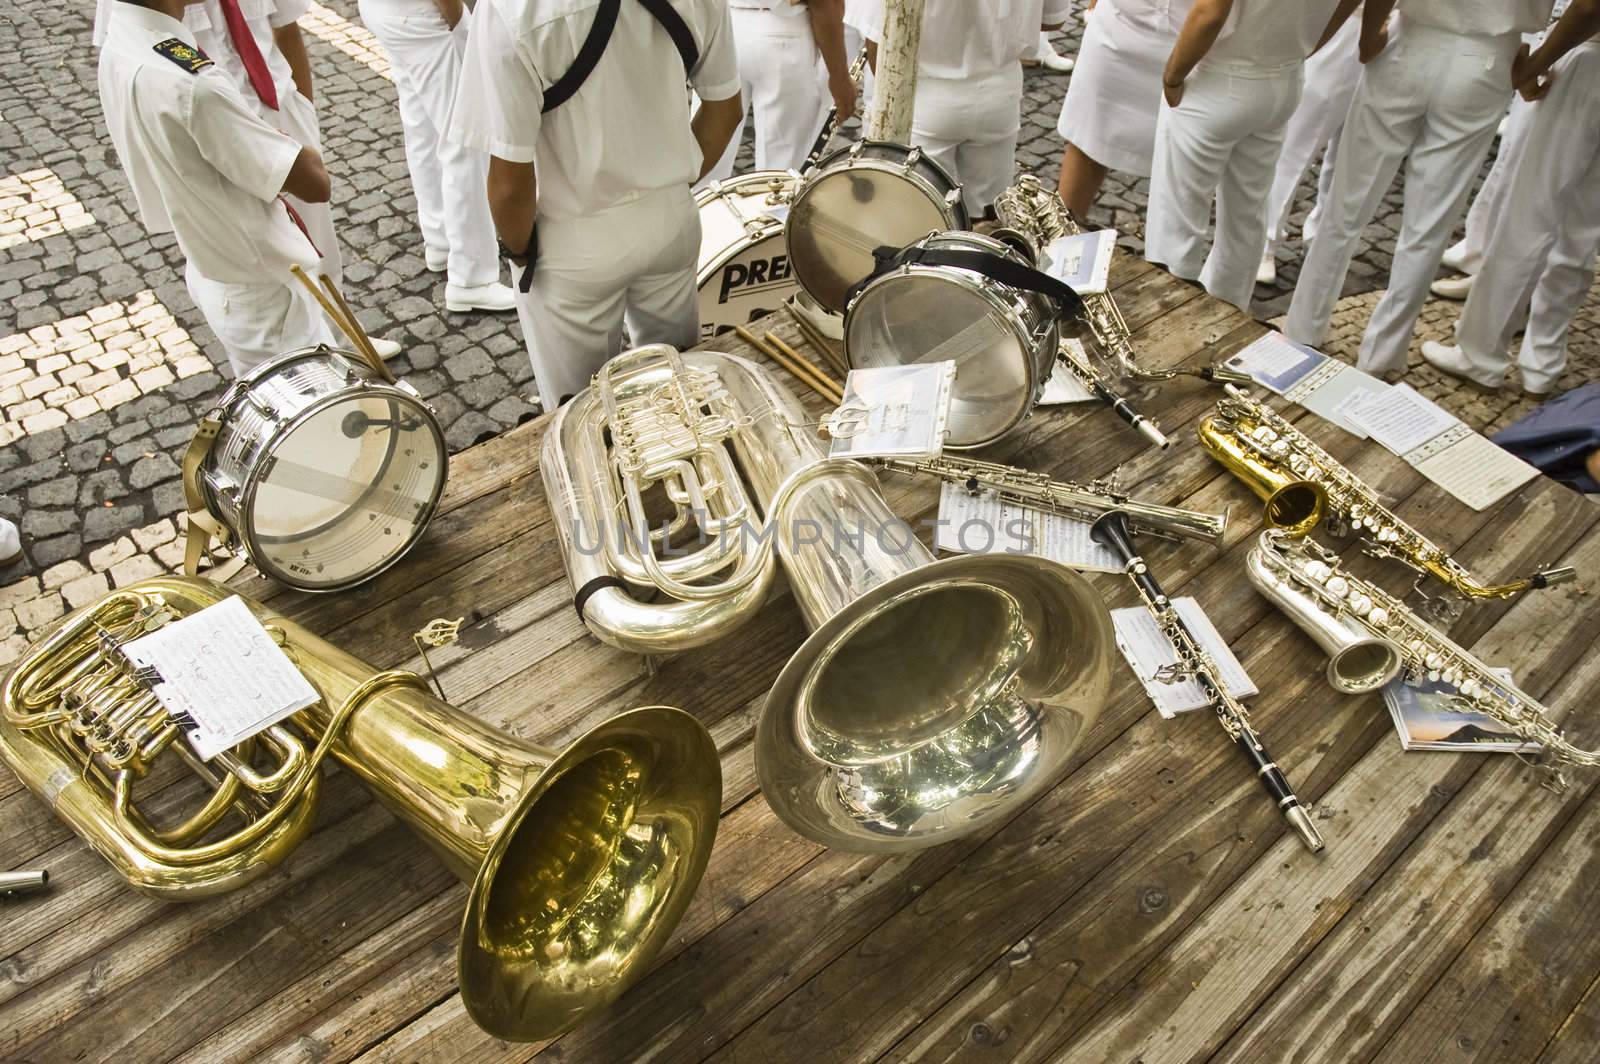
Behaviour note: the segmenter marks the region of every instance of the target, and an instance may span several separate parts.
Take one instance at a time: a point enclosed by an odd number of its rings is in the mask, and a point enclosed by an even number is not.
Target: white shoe
[[[1424,361],[1435,368],[1480,390],[1491,393],[1498,392],[1503,382],[1503,373],[1500,379],[1492,383],[1487,383],[1475,375],[1464,354],[1458,346],[1448,345],[1434,341],[1424,341],[1421,351]]]
[[[1320,204],[1308,214],[1302,228],[1302,239],[1304,244],[1308,246],[1314,241],[1320,225]]]
[[[1447,278],[1434,281],[1430,287],[1431,292],[1438,297],[1455,301],[1463,301],[1467,299],[1472,289],[1476,277],[1470,273],[1459,277]]]
[[[425,263],[428,270],[436,273],[443,272],[447,269],[449,255],[448,250],[440,251],[430,248],[425,248]]]
[[[1471,273],[1476,272],[1468,267],[1466,241],[1463,240],[1449,247],[1443,254],[1441,258],[1441,265],[1460,273]]]
[[[1502,119],[1496,128],[1495,135],[1498,138],[1503,138],[1508,128],[1510,115],[1509,114]]]
[[[496,281],[487,284],[472,286],[462,286],[447,284],[445,292],[445,304],[448,311],[460,313],[476,310],[501,312],[515,309],[515,292],[507,285]]]
[[[1025,66],[1043,66],[1047,69],[1058,72],[1071,72],[1076,64],[1074,59],[1060,55],[1054,48],[1047,32],[1040,32],[1037,50],[1034,55],[1023,60]]]
[[[1277,275],[1275,256],[1273,250],[1269,245],[1264,251],[1255,279],[1258,284],[1267,285],[1276,285]]]
[[[398,356],[403,349],[397,341],[375,337],[369,337],[370,342],[382,361],[388,361]]]
[[[22,550],[18,526],[8,519],[0,518],[0,569],[9,566],[20,560],[22,556]]]

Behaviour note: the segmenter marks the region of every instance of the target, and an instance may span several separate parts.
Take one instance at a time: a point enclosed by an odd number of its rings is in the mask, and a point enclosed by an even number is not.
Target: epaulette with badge
[[[213,65],[213,61],[207,57],[203,51],[176,38],[169,38],[154,45],[154,50],[190,73],[197,73],[209,66]]]

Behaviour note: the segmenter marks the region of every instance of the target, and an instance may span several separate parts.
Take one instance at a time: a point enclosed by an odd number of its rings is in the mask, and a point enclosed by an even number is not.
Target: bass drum
[[[827,310],[842,314],[848,289],[874,270],[874,251],[880,246],[903,247],[933,232],[967,229],[968,219],[958,183],[939,165],[919,150],[888,142],[863,141],[830,152],[803,175],[785,226],[790,259],[800,286]]]
[[[196,474],[207,510],[242,544],[252,563],[264,574],[303,591],[333,591],[359,584],[392,565],[421,537],[438,504],[446,479],[447,449],[436,417],[408,385],[383,382],[358,356],[324,347],[296,351],[255,368],[229,388],[211,417],[221,425]]]
[[[911,263],[879,276],[862,289],[845,313],[845,348],[852,369],[954,361],[956,372],[947,427],[946,447],[955,450],[975,448],[994,442],[1020,423],[1031,411],[1053,371],[1060,340],[1057,306],[1046,296],[1006,285],[966,268]],[[917,247],[980,251],[1031,266],[1029,257],[1000,241],[972,232],[933,234],[917,242]]]
[[[695,195],[703,233],[697,276],[702,339],[709,338],[777,310],[798,288],[789,258],[783,223],[800,176],[794,171],[754,171],[726,181],[713,183]]]

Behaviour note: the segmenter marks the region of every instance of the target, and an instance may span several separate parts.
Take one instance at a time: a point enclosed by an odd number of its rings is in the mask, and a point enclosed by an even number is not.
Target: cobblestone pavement
[[[226,363],[182,283],[182,260],[171,237],[145,234],[104,129],[95,86],[96,52],[88,45],[93,0],[66,0],[53,4],[9,5],[0,16],[0,47],[25,58],[0,74],[0,513],[21,523],[26,559],[0,572],[0,666],[20,652],[31,632],[104,590],[179,565],[182,497],[178,464],[194,423],[227,384]],[[442,278],[425,270],[386,57],[356,19],[354,0],[313,5],[305,21],[345,261],[346,289],[365,327],[406,346],[395,367],[433,405],[454,451],[533,412],[531,371],[513,315],[454,315],[442,310]],[[1351,357],[1388,266],[1401,204],[1399,185],[1389,194],[1357,257],[1335,323],[1330,353]],[[1019,165],[1053,181],[1062,144],[1054,128],[1068,77],[1034,69],[1028,73]],[[1422,367],[1412,378],[1419,387],[1479,428],[1499,428],[1532,406],[1512,396],[1484,397]],[[1090,221],[1118,227],[1124,247],[1140,251],[1147,182],[1112,176]],[[1600,375],[1600,300],[1591,299],[1574,331],[1569,386]],[[1290,240],[1280,252],[1280,286],[1258,291],[1263,316],[1281,315],[1298,269],[1300,247]],[[1454,318],[1455,304],[1428,304],[1419,338],[1444,337]],[[1315,173],[1304,184],[1292,218],[1296,230],[1309,207]],[[1075,53],[1079,27],[1057,36],[1061,52]]]

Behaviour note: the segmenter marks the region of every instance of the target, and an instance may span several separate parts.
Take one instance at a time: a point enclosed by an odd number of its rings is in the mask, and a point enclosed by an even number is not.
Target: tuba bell
[[[0,756],[27,786],[140,892],[167,900],[198,900],[244,885],[270,873],[308,832],[316,811],[320,764],[329,755],[369,786],[380,801],[413,829],[470,888],[457,954],[460,989],[468,1014],[491,1035],[516,1041],[555,1037],[621,994],[666,943],[704,871],[718,822],[721,768],[710,736],[691,716],[670,707],[638,708],[602,723],[561,751],[527,744],[442,702],[415,673],[373,669],[259,603],[239,595],[322,698],[318,703],[209,761],[202,761],[121,648],[123,643],[234,595],[230,588],[202,578],[172,576],[139,581],[71,614],[17,662],[0,687]],[[205,787],[198,809],[184,820],[162,817],[139,803],[139,785],[168,763],[187,767]]]
[[[766,369],[735,355],[658,347],[637,349],[559,412],[545,444],[544,474],[579,612],[598,638],[631,649],[703,645],[759,608],[766,590],[759,575],[742,584],[735,577],[780,562],[811,635],[781,672],[766,701],[757,727],[755,763],[762,790],[774,811],[799,833],[834,848],[875,852],[918,850],[980,829],[1047,787],[1108,698],[1113,644],[1108,609],[1086,580],[1068,568],[1028,554],[961,556],[936,561],[884,501],[873,473],[859,462],[829,458],[798,399]],[[729,587],[720,599],[678,598],[670,585],[636,581],[642,549]],[[665,514],[655,537],[639,534],[627,499],[655,495]],[[667,558],[669,532],[698,526],[705,537],[695,552]],[[645,419],[632,417],[620,435],[608,409],[627,414],[629,403],[660,417],[647,434],[634,431]],[[690,505],[699,496],[718,512],[749,514],[735,528]],[[704,448],[728,425],[715,449],[732,449],[729,462]],[[704,618],[701,629],[674,632],[674,623]],[[625,546],[601,546],[607,536],[629,539]],[[615,569],[603,562],[615,552],[624,562]],[[626,482],[635,469],[648,486]]]

